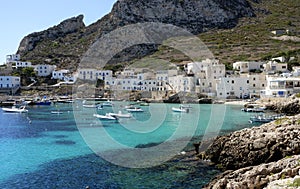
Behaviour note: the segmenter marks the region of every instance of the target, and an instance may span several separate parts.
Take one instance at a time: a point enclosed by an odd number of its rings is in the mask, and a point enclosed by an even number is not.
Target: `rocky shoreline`
[[[300,168],[300,114],[293,116],[288,116],[263,125],[251,128],[247,128],[222,136],[217,137],[215,140],[201,156],[210,160],[213,164],[224,172],[213,179],[205,188],[280,188],[300,188],[299,172]],[[299,113],[299,102],[297,99],[287,100],[278,102],[272,104],[275,111],[282,113],[290,114]]]

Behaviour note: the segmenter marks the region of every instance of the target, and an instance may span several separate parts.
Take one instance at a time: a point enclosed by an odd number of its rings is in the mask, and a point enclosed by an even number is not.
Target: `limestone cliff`
[[[214,28],[229,28],[234,27],[237,23],[239,18],[244,17],[251,17],[255,15],[253,10],[249,3],[245,0],[232,0],[228,1],[222,0],[130,0],[119,0],[114,5],[111,12],[90,26],[85,27],[82,21],[83,16],[69,19],[56,26],[44,31],[31,34],[25,37],[21,42],[18,51],[21,55],[23,59],[29,60],[35,63],[40,63],[46,60],[49,63],[55,64],[60,67],[73,68],[77,66],[82,56],[93,42],[103,35],[115,29],[129,24],[145,22],[159,22],[171,24],[186,29],[195,34]],[[118,55],[119,59],[113,62],[124,61],[137,57],[142,57],[156,50],[157,45],[152,45],[148,46],[142,45],[130,49],[125,52]]]
[[[22,40],[18,49],[19,53],[22,53],[33,50],[36,46],[36,45],[44,40],[51,39],[49,40],[54,40],[58,38],[66,36],[68,34],[77,32],[86,26],[83,22],[83,15],[79,15],[79,16],[68,19],[62,22],[58,25],[50,28],[44,31],[40,32],[33,33],[27,36]]]

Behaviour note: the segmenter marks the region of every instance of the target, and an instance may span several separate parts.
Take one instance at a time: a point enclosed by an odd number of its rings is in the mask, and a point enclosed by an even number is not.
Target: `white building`
[[[179,76],[173,76],[169,77],[169,81],[168,90],[171,90],[177,93],[180,92],[194,92],[195,90],[195,84],[194,77],[188,77],[181,75],[177,75]]]
[[[17,69],[19,68],[32,67],[32,66],[31,62],[26,62],[20,61],[20,55],[18,54],[13,54],[11,55],[7,55],[6,58],[6,64],[11,64],[12,68]]]
[[[277,57],[270,59],[273,61],[284,63],[286,60],[286,58],[282,56],[281,57]]]
[[[264,74],[241,74],[243,75],[238,75],[227,77],[220,78],[217,83],[216,87],[217,93],[217,97],[220,98],[236,97],[237,98],[249,98],[256,97],[260,96],[262,89],[263,91],[266,87],[266,82],[267,84],[266,78]]]
[[[172,77],[179,75],[178,74],[178,70],[160,70],[156,72],[156,76],[155,77],[157,82],[156,87],[157,89],[155,90],[160,91],[173,90],[172,87],[169,82],[169,78]]]
[[[233,63],[233,69],[237,70],[241,73],[248,73],[252,71],[258,70],[262,70],[263,68],[263,64],[264,64],[263,62],[259,62],[251,61],[252,62],[246,61],[241,61]]]
[[[270,74],[278,72],[288,72],[288,68],[287,63],[278,63],[275,61],[271,61],[267,62],[267,63],[263,65],[264,69],[264,71]]]
[[[42,65],[37,65],[33,66],[35,67],[35,70],[38,76],[44,77],[47,76],[52,75],[52,73],[56,68],[56,66],[54,65],[40,64]]]
[[[69,75],[70,71],[65,69],[61,69],[63,70],[54,70],[52,73],[52,79],[65,80],[68,73]]]
[[[217,98],[220,98],[225,99],[230,97],[233,98],[241,98],[248,97],[249,95],[249,81],[247,77],[234,76],[232,77],[227,77],[219,78],[217,81],[216,88],[217,94]]]
[[[187,64],[187,68],[186,70],[189,75],[193,74],[196,80],[195,92],[205,94],[209,96],[215,96],[216,94],[216,83],[219,78],[225,77],[226,72],[225,69],[225,65],[218,62],[220,61],[213,59],[207,59],[200,62],[195,62],[189,63]]]
[[[250,98],[255,97],[259,97],[261,93],[261,91],[265,89],[267,85],[266,75],[264,74],[249,74],[243,77],[247,77],[249,82],[249,96]]]
[[[105,70],[89,69],[79,69],[78,72],[78,78],[82,80],[86,80],[95,81],[99,79],[104,80],[108,79],[106,78],[111,78],[113,74],[111,70]]]
[[[11,55],[7,55],[6,58],[6,63],[17,62],[15,61],[20,61],[20,55],[18,54],[13,54]]]
[[[292,94],[300,92],[300,78],[290,77],[291,78],[277,77],[267,77],[267,85],[266,89],[261,92],[261,96],[264,97],[287,97]]]
[[[292,67],[293,70],[292,73],[293,76],[296,77],[300,76],[300,67],[298,66]]]
[[[0,76],[0,92],[11,93],[15,93],[20,87],[20,77],[12,76]]]
[[[12,62],[12,68],[16,68],[15,69],[21,68],[32,67],[32,66],[31,62],[26,62],[18,61],[14,61],[16,62]]]
[[[105,82],[105,89],[120,90],[128,90],[128,91],[132,90],[151,91],[156,91],[158,82],[154,79],[154,77],[153,73],[149,72],[145,73],[134,74],[127,72],[125,72],[130,74],[119,74],[118,77],[111,77],[106,79]]]

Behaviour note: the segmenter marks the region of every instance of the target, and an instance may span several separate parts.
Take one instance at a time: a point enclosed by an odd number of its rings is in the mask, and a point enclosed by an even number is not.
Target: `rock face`
[[[297,178],[293,178],[297,175],[299,175],[300,166],[299,165],[300,155],[295,155],[295,156],[282,159],[282,160],[275,162],[248,167],[236,170],[237,171],[228,171],[218,176],[211,182],[203,188],[208,189],[213,189],[217,188],[220,189],[251,188],[260,188],[267,187],[268,189],[283,188],[290,186],[295,186],[297,189],[299,186],[297,182]],[[279,187],[282,182],[281,178],[282,179],[287,179],[285,178],[289,178],[290,182],[284,182],[283,187]]]
[[[258,165],[262,163],[266,163],[279,160],[287,156],[299,154],[300,150],[300,136],[299,138],[300,115],[296,115],[298,116],[282,118],[267,124],[261,126],[234,132],[228,135],[218,137],[206,151],[206,155],[211,161],[227,170],[233,170],[249,166]]]
[[[207,157],[220,168],[227,171],[213,179],[205,188],[260,188],[266,187],[271,188],[275,183],[279,183],[279,179],[289,178],[291,182],[290,185],[300,187],[300,179],[296,178],[290,179],[299,174],[300,166],[299,167],[300,155],[300,139],[299,134],[300,128],[300,114],[297,115],[292,117],[287,117],[279,119],[270,123],[265,124],[261,126],[234,132],[228,135],[219,137],[210,145],[205,153],[206,157]]]
[[[235,26],[238,18],[246,16],[254,16],[253,11],[247,1],[243,0],[219,1],[221,0],[172,0],[147,0],[143,1],[131,0],[120,0],[115,5],[112,11],[112,16],[122,22],[122,24],[128,24],[140,22],[158,22],[167,23],[182,27],[195,34],[197,34],[205,30],[212,28],[229,28]]]
[[[299,113],[300,111],[300,102],[298,98],[294,99],[286,99],[278,102],[272,103],[271,103],[267,105],[268,109],[275,111],[279,113],[283,113],[289,115],[295,115]]]
[[[83,16],[69,19],[56,26],[44,31],[27,35],[21,42],[18,51],[23,59],[41,63],[47,60],[48,63],[56,64],[59,68],[61,63],[66,68],[77,66],[82,56],[93,42],[103,35],[117,28],[130,24],[145,22],[159,22],[168,24],[172,24],[179,27],[184,28],[195,34],[214,28],[230,28],[235,26],[239,18],[244,17],[250,17],[255,16],[254,12],[249,3],[245,0],[231,0],[229,1],[219,0],[147,0],[143,1],[131,0],[120,0],[115,3],[111,12],[95,23],[87,27],[85,27],[82,21]],[[147,46],[143,45],[132,48],[123,53],[118,54],[118,60],[124,61],[135,58],[136,56],[141,57],[154,52],[158,45],[153,45]]]
[[[50,40],[54,40],[61,37],[64,37],[68,34],[77,32],[86,26],[83,22],[83,15],[79,15],[79,16],[68,19],[62,22],[58,25],[50,28],[47,30],[41,32],[37,32],[29,35],[24,38],[23,39],[20,44],[18,51],[21,54],[34,49],[37,43],[41,42],[48,39]]]

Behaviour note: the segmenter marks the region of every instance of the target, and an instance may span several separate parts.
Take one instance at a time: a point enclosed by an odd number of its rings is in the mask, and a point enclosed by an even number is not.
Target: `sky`
[[[24,1],[20,0],[13,0],[7,1],[1,0],[0,13],[0,24],[1,28],[0,37],[0,65],[6,62],[6,55],[15,54],[23,37],[34,32],[39,32],[58,24],[64,20],[82,14],[84,15],[84,22],[86,26],[95,22],[110,12],[113,5],[117,0],[68,0],[53,0],[49,1],[41,0],[28,0]]]

